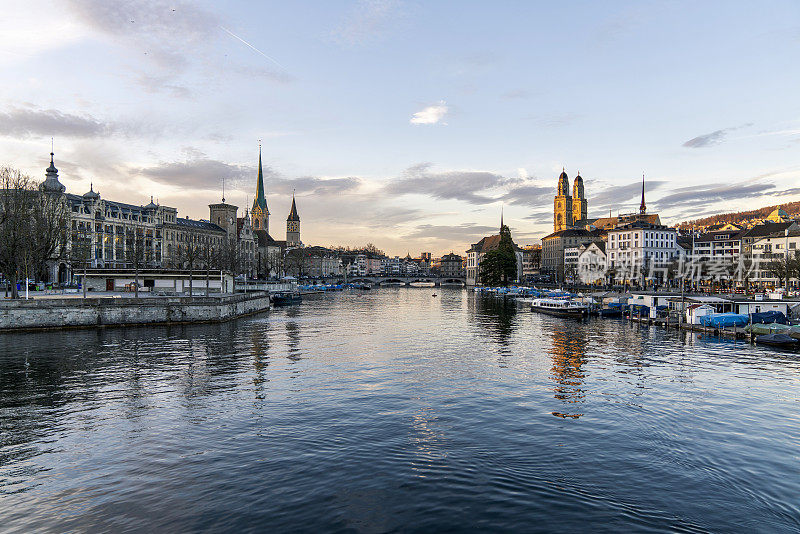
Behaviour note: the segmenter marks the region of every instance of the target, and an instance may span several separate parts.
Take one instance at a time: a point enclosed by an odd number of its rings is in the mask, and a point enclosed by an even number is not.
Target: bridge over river
[[[380,275],[325,277],[318,279],[321,283],[344,283],[367,284],[375,286],[392,285],[398,285],[409,286],[415,283],[432,283],[436,286],[466,286],[466,277],[461,277],[430,275],[416,274],[418,275]]]

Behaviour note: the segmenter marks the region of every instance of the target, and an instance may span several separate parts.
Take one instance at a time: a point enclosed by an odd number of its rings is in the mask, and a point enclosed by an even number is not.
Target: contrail
[[[276,60],[263,52],[251,44],[229,30],[224,27],[220,26],[221,29],[230,35],[244,44],[258,53],[272,62],[282,69],[286,70],[284,66],[283,66]]]

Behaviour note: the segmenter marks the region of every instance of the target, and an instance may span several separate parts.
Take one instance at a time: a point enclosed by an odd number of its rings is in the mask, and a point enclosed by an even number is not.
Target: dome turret
[[[58,171],[54,164],[54,154],[51,150],[51,159],[50,164],[46,170],[46,179],[41,185],[41,190],[48,192],[61,193],[65,192],[65,185],[61,184],[58,178]]]
[[[90,191],[83,194],[83,198],[89,200],[95,200],[100,198],[100,196],[98,192],[93,191],[93,184],[90,183]]]

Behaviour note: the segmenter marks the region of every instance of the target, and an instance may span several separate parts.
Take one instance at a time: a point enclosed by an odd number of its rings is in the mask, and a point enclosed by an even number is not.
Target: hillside
[[[754,210],[720,214],[694,220],[680,222],[679,227],[683,228],[694,227],[704,227],[721,223],[742,223],[757,219],[762,219],[766,217],[778,207],[782,208],[790,217],[795,218],[800,217],[800,201],[797,201],[778,205],[774,205],[760,208]]]

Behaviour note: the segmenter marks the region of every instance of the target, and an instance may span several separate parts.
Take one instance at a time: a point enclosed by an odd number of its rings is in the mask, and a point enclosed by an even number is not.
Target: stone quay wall
[[[130,297],[70,298],[44,298],[32,300],[0,301],[0,331],[93,327],[117,325],[173,324],[203,322],[220,322],[270,309],[270,297],[268,292],[227,295],[212,297],[160,297],[134,298]]]

